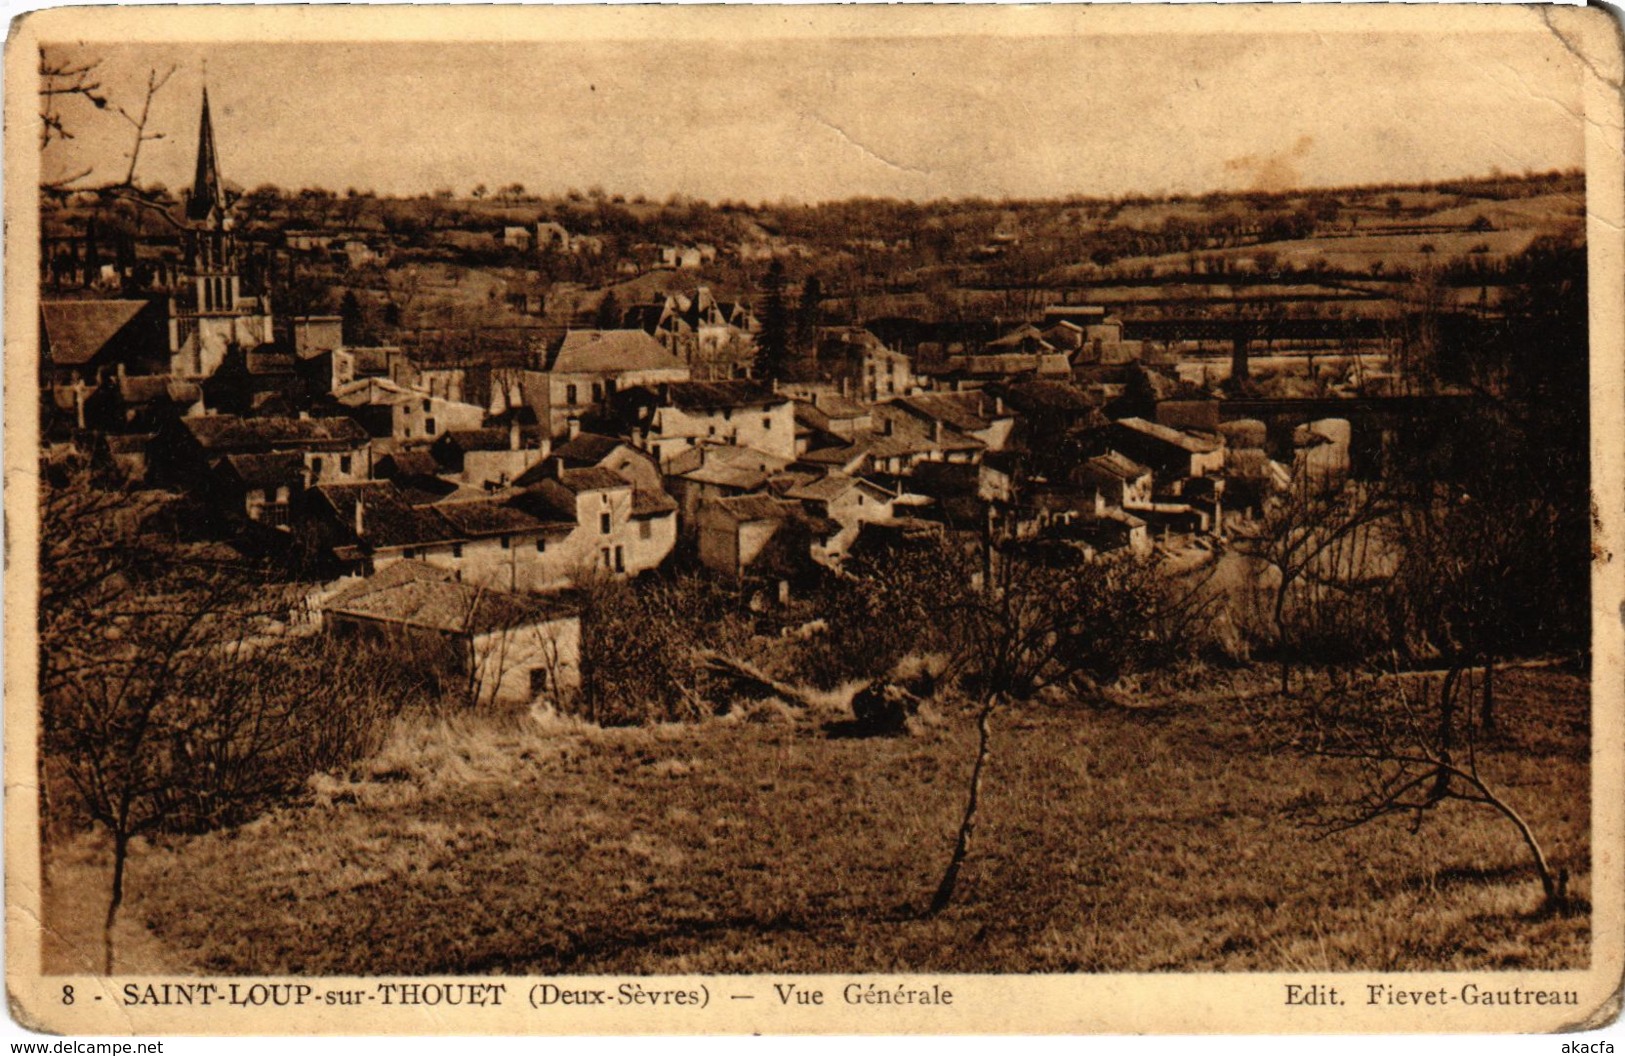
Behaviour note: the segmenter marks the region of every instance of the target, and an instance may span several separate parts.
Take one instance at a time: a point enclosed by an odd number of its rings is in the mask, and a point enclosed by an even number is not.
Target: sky
[[[166,136],[143,147],[139,177],[177,187],[191,181],[200,97],[206,76],[224,176],[238,186],[355,188],[398,194],[520,183],[538,194],[599,186],[612,193],[761,201],[813,201],[863,195],[915,198],[1151,194],[1429,180],[1500,171],[1578,167],[1585,156],[1578,68],[1557,39],[1532,31],[1447,35],[1402,33],[1069,33],[1064,35],[855,37],[823,33],[784,38],[692,34],[504,43],[81,43],[49,46],[54,54],[100,58],[98,74],[116,102],[138,107],[148,70],[175,70],[154,101],[150,127]],[[98,174],[121,172],[130,130],[109,111],[67,110],[73,140],[51,145],[43,158],[47,176],[94,166]]]

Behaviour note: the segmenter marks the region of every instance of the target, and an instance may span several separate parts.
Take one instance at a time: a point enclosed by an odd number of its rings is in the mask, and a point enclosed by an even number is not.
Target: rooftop
[[[473,586],[456,580],[453,573],[414,561],[399,561],[330,598],[324,607],[329,612],[455,634],[476,634],[577,616],[576,607],[566,598],[516,594]]]
[[[299,418],[277,417],[241,418],[231,415],[206,415],[180,419],[180,425],[207,451],[245,451],[309,447],[348,447],[364,445],[369,440],[366,431],[350,418]]]
[[[40,304],[43,332],[48,343],[50,361],[57,365],[82,365],[94,359],[114,336],[134,319],[149,304],[145,300],[100,300],[48,301]]]
[[[787,402],[787,398],[779,395],[766,385],[753,380],[731,380],[710,382],[691,381],[671,383],[665,387],[666,399],[674,406],[685,411],[705,411],[747,407],[765,407]]]
[[[648,333],[640,329],[620,329],[616,330],[571,330],[566,332],[552,359],[550,370],[556,373],[577,373],[590,374],[661,370],[685,370],[685,364],[670,353]]]
[[[1198,436],[1140,418],[1132,417],[1118,420],[1113,424],[1138,434],[1155,439],[1181,448],[1192,453],[1208,453],[1218,450],[1221,444],[1215,440]]]

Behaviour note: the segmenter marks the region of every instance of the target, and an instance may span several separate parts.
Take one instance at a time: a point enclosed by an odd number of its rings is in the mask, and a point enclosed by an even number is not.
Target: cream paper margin
[[[1413,1033],[1541,1032],[1595,1028],[1618,1016],[1625,970],[1625,660],[1621,632],[1625,617],[1625,360],[1621,339],[1625,305],[1625,183],[1620,30],[1605,12],[1570,7],[1241,5],[1167,7],[1053,6],[456,8],[452,7],[66,8],[23,15],[11,24],[6,56],[5,483],[6,544],[5,765],[7,984],[11,1014],[26,1028],[67,1034],[334,1035],[518,1034]],[[578,985],[612,989],[627,980],[649,989],[706,987],[710,1002],[702,1009],[531,1008],[526,993],[545,977],[463,979],[508,984],[501,1007],[122,1007],[123,983],[184,982],[309,984],[314,990],[372,989],[382,982],[453,982],[455,978],[145,979],[41,976],[36,764],[38,482],[37,325],[38,245],[35,48],[39,38],[141,42],[539,40],[642,37],[760,39],[787,36],[895,36],[1209,33],[1525,32],[1543,29],[1557,35],[1583,69],[1591,330],[1591,403],[1595,559],[1593,563],[1592,966],[1584,971],[1540,972],[1278,974],[588,977]],[[1485,987],[1579,991],[1581,1012],[1549,1007],[1367,1007],[1359,998],[1367,982],[1387,982],[1416,990],[1476,983]],[[927,1008],[844,1005],[841,988],[853,982],[952,989],[954,1004]],[[1349,1003],[1343,1007],[1285,1008],[1282,994],[1287,983],[1335,985]],[[829,1004],[816,1008],[780,1005],[772,987],[776,981],[822,988]],[[63,983],[75,985],[75,1006],[58,1003]]]

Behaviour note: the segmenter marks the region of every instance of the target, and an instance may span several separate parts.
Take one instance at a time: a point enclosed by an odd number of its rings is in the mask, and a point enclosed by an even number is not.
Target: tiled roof
[[[495,591],[456,581],[452,573],[414,561],[399,561],[329,599],[324,607],[328,612],[458,634],[474,634],[576,616],[577,609],[566,599]]]
[[[636,517],[655,516],[674,512],[678,509],[676,503],[665,491],[635,488],[633,492],[632,516]]]
[[[374,547],[394,548],[456,541],[459,537],[455,529],[430,508],[410,506],[393,483],[385,481],[373,481],[363,483],[322,485],[314,489],[332,510],[345,534],[353,538],[356,506],[362,504],[362,540]]]
[[[1069,382],[1034,380],[1011,384],[1001,390],[1010,407],[1023,411],[1034,410],[1082,413],[1094,409],[1095,405],[1086,394]]]
[[[424,448],[407,451],[398,451],[384,456],[379,462],[377,475],[381,477],[394,478],[420,476],[434,476],[440,467],[430,452]]]
[[[631,487],[631,483],[617,472],[603,467],[593,466],[577,469],[566,468],[558,477],[558,483],[571,492],[577,494],[585,491],[610,489]]]
[[[489,427],[469,430],[450,430],[442,434],[441,441],[460,452],[509,450],[512,444],[511,430],[507,427]],[[523,449],[534,449],[541,440],[540,430],[532,427],[522,427],[520,431],[520,444]]]
[[[801,512],[799,504],[794,502],[779,500],[764,494],[750,494],[710,500],[705,506],[719,510],[737,523],[757,521],[783,521],[796,518]]]
[[[643,329],[620,329],[616,330],[567,330],[549,368],[556,373],[577,373],[590,374],[658,370],[682,370],[685,365]]]
[[[245,418],[229,415],[207,415],[180,419],[180,423],[205,450],[245,452],[285,448],[361,446],[367,442],[368,436],[359,424],[348,418],[297,418],[279,417]]]
[[[460,534],[471,537],[488,536],[535,531],[543,527],[544,521],[523,510],[491,500],[476,502],[443,503],[435,507],[435,511],[454,527]]]
[[[1113,451],[1088,459],[1084,467],[1085,471],[1127,482],[1137,480],[1150,472],[1148,468],[1117,452]]]
[[[1193,453],[1208,453],[1218,450],[1220,445],[1217,441],[1197,436],[1137,417],[1131,417],[1118,420],[1115,425],[1139,434],[1176,446]]]
[[[120,330],[147,306],[147,302],[138,300],[77,300],[69,301],[41,302],[40,308],[44,332],[49,344],[51,362],[57,365],[80,365],[90,362]]]
[[[583,432],[553,450],[553,456],[564,459],[566,465],[577,466],[597,465],[618,447],[627,442],[621,439],[589,432]]]
[[[979,413],[980,409],[972,411],[971,402],[980,403],[982,396],[978,393],[965,396],[939,395],[921,395],[898,398],[893,403],[929,421],[938,420],[963,432],[972,433],[990,428],[991,422]]]
[[[248,487],[282,486],[303,483],[305,466],[302,454],[292,452],[265,454],[236,454],[226,456],[222,461],[225,467]]]
[[[692,381],[671,383],[665,387],[672,405],[686,411],[703,411],[745,407],[769,406],[787,402],[787,398],[774,393],[768,386],[754,380],[732,380],[711,382]]]

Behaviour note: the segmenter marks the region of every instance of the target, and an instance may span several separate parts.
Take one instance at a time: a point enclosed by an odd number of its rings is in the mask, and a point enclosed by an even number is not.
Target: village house
[[[677,505],[666,492],[638,487],[617,472],[600,466],[569,470],[553,458],[551,474],[508,500],[510,505],[560,529],[536,545],[530,580],[520,580],[520,589],[545,590],[580,583],[584,577],[596,574],[634,576],[659,566],[675,546],[677,534]]]
[[[1113,451],[1090,459],[1075,471],[1074,478],[1077,484],[1094,492],[1098,496],[1099,510],[1148,508],[1153,503],[1153,474],[1150,469],[1117,452]]]
[[[161,302],[138,300],[71,300],[40,303],[40,358],[41,380],[44,385],[67,389],[83,386],[86,394],[122,368],[130,375],[155,375],[167,373],[169,366],[166,313]]]
[[[876,404],[873,409],[874,427],[867,432],[858,434],[852,441],[809,450],[799,456],[799,461],[810,465],[837,470],[853,476],[879,474],[906,475],[925,462],[943,461],[970,464],[979,462],[986,448],[982,441],[946,426],[941,418],[934,419],[928,424],[915,414],[894,404]]]
[[[823,538],[813,549],[813,556],[823,564],[838,561],[852,541],[856,539],[862,522],[888,520],[893,516],[894,494],[867,480],[838,473],[819,473],[794,472],[771,481],[771,490],[780,497],[800,502],[806,511],[814,516],[839,525],[836,532]]]
[[[1002,397],[985,395],[980,390],[961,393],[935,393],[904,397],[893,400],[890,405],[909,413],[936,431],[939,426],[946,427],[961,435],[977,439],[989,451],[1002,451],[1007,446],[1017,418],[1006,408]]]
[[[307,515],[304,528],[310,533],[314,550],[328,555],[340,569],[370,573],[402,560],[423,560],[454,571],[454,562],[463,541],[455,528],[432,509],[411,506],[390,480],[318,485],[306,497]]]
[[[450,572],[413,561],[403,561],[333,593],[322,604],[324,630],[338,640],[384,644],[404,662],[436,663],[451,658],[450,677],[462,680],[474,700],[482,706],[557,704],[578,688],[580,681],[580,611],[575,599],[516,594],[458,581]]]
[[[304,495],[310,480],[309,469],[298,452],[277,452],[265,454],[235,454],[224,457],[216,465],[210,491],[218,506],[232,520],[240,519],[279,531],[289,531],[299,517]]]
[[[700,508],[698,518],[699,559],[708,568],[737,580],[751,573],[772,578],[793,577],[810,570],[814,563],[814,552],[827,549],[827,543],[842,530],[838,523],[809,513],[801,503],[764,494],[751,494],[705,501]]]
[[[1201,436],[1135,417],[1129,417],[1113,422],[1107,431],[1111,448],[1148,467],[1176,493],[1182,481],[1222,472],[1224,464],[1224,443],[1221,437]]]
[[[374,440],[430,441],[447,432],[481,429],[485,418],[485,409],[477,405],[457,402],[404,387],[384,377],[368,376],[337,386],[328,398],[338,412],[356,420]]]
[[[812,368],[818,378],[833,383],[842,394],[848,394],[866,402],[874,402],[913,393],[920,387],[909,356],[889,348],[869,330],[855,326],[819,327],[815,337]]]
[[[533,238],[531,230],[524,226],[510,225],[504,227],[502,234],[502,244],[508,248],[527,252],[531,247]]]
[[[554,439],[567,433],[570,421],[606,413],[616,393],[628,388],[689,381],[691,370],[645,331],[634,329],[618,330],[569,330],[547,351],[545,369],[524,371],[521,380],[522,398]]]
[[[152,468],[159,482],[184,487],[204,484],[217,460],[235,454],[297,453],[308,471],[310,484],[367,480],[371,470],[369,439],[361,427],[349,419],[286,418],[282,417],[244,418],[228,415],[205,415],[176,419],[162,428],[154,438],[151,453]]]
[[[561,444],[552,449],[550,461],[569,469],[600,467],[615,471],[637,487],[650,491],[662,491],[664,484],[659,467],[648,454],[634,447],[627,439],[583,432],[577,429]],[[530,487],[553,473],[554,467],[545,462],[532,467],[514,481],[516,487]]]
[[[681,529],[690,533],[696,530],[699,509],[706,500],[746,494],[763,490],[771,478],[788,467],[791,461],[756,450],[717,443],[705,443],[682,451],[665,465],[666,488],[679,504]]]
[[[790,461],[796,457],[795,442],[796,424],[792,401],[766,385],[747,380],[709,382],[692,381],[662,385],[648,393],[649,424],[641,443],[664,467],[683,451],[707,443],[720,443],[749,448]]]
[[[429,449],[446,475],[454,475],[470,487],[509,487],[528,470],[548,457],[551,451],[551,442],[538,427],[522,428],[516,420],[505,426],[444,431]]]
[[[699,286],[693,294],[656,294],[652,302],[633,306],[625,312],[625,325],[640,328],[654,337],[675,356],[689,366],[694,377],[701,379],[745,378],[753,367],[760,324],[746,303],[717,300],[707,286]]]

